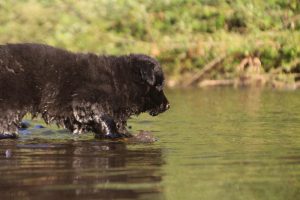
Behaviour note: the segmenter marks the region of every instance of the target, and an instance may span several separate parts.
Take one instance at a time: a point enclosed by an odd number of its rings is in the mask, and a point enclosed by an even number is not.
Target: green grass
[[[182,79],[183,74],[196,72],[204,67],[208,63],[222,54],[228,55],[220,67],[212,72],[208,78],[218,79],[238,76],[236,68],[246,58],[259,58],[264,72],[268,73],[277,68],[281,74],[300,72],[300,63],[297,61],[300,57],[300,4],[298,0],[185,0],[160,0],[156,1],[148,0],[91,0],[87,1],[79,0],[5,0],[0,2],[0,43],[31,42],[39,42],[69,49],[75,51],[90,51],[101,54],[115,54],[144,53],[157,57],[163,64],[164,70],[169,78]]]

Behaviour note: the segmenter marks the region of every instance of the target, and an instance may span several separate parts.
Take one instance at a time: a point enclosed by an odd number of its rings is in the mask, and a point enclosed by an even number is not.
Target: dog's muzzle
[[[151,110],[149,113],[151,116],[156,116],[161,113],[165,112],[166,110],[170,109],[170,104],[168,103],[164,104],[161,104],[158,109]]]

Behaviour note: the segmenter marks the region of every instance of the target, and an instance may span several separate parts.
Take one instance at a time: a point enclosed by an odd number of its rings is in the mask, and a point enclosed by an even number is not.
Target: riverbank
[[[166,87],[171,88],[185,88],[196,87],[200,88],[219,87],[235,87],[233,88],[242,87],[266,87],[278,89],[289,90],[293,90],[300,89],[300,81],[292,82],[293,81],[288,81],[276,80],[276,77],[273,77],[268,74],[264,74],[260,75],[251,75],[238,77],[231,79],[206,79],[195,82],[193,85],[186,85],[186,79],[183,80],[169,79],[166,82]],[[190,76],[191,80],[194,77]]]
[[[292,90],[300,88],[300,73],[298,72],[300,68],[300,59],[296,58],[288,67],[284,66],[275,68],[271,68],[270,70],[266,72],[259,57],[253,56],[248,56],[242,59],[238,65],[231,68],[234,70],[228,73],[224,73],[224,67],[223,63],[226,62],[226,59],[231,59],[230,56],[223,54],[210,62],[200,69],[194,69],[183,73],[179,76],[167,76],[166,86],[170,88],[179,88],[198,87],[202,88],[211,87],[220,87],[224,86],[235,87],[269,87],[277,89],[287,89]]]
[[[62,1],[33,0],[29,1],[6,1],[0,2],[0,44],[24,42],[34,42],[43,43],[77,52],[93,52],[97,54],[110,54],[117,55],[135,53],[141,53],[153,56],[159,60],[167,77],[167,86],[172,87],[179,87],[227,85],[270,85],[277,88],[285,87],[292,88],[298,88],[300,69],[300,3],[296,0],[268,0],[264,1],[258,0],[249,1],[245,0],[237,0],[229,1],[221,0],[207,1],[183,0],[138,1],[110,0],[78,1],[74,0]]]

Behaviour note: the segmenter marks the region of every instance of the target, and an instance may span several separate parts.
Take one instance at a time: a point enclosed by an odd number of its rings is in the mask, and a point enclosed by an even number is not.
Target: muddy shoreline
[[[200,80],[190,85],[186,85],[186,82],[191,79],[186,77],[178,79],[171,78],[167,80],[166,85],[167,88],[199,88],[222,87],[232,87],[236,88],[241,87],[265,87],[277,89],[281,89],[294,90],[300,89],[300,81],[289,81],[279,80],[275,78],[268,74],[264,74],[262,75],[247,75],[234,78],[214,79],[206,79]]]

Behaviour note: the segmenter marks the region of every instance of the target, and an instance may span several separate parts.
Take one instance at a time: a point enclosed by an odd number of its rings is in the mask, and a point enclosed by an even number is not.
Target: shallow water
[[[92,134],[79,137],[75,137],[62,130],[57,130],[55,126],[42,129],[36,129],[32,127],[17,140],[8,140],[0,142],[0,199],[41,199],[45,200],[64,199],[186,199],[300,199],[300,91],[277,91],[257,89],[242,89],[217,88],[204,90],[177,90],[167,91],[167,95],[171,103],[171,110],[157,117],[143,115],[130,121],[134,133],[141,129],[152,131],[158,141],[151,144],[145,143],[133,144],[125,142],[113,142],[94,140]],[[33,120],[32,124],[39,123]]]

